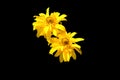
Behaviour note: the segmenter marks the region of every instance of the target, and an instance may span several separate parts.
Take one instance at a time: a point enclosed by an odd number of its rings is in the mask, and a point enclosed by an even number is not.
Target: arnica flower
[[[36,35],[37,37],[44,36],[46,38],[50,38],[51,36],[52,35],[56,35],[57,31],[57,29],[64,30],[65,30],[65,28],[61,23],[61,21],[66,21],[65,17],[68,15],[64,14],[60,15],[60,13],[58,12],[54,12],[49,15],[49,8],[46,9],[46,14],[42,13],[39,14],[39,16],[33,16],[35,17],[35,21],[37,22],[33,22],[33,30],[37,30],[37,34]]]
[[[80,45],[76,44],[76,42],[82,41],[85,39],[81,38],[73,38],[73,35],[74,37],[77,33],[76,32],[72,32],[71,34],[71,32],[67,33],[68,32],[64,32],[62,33],[61,31],[61,33],[56,36],[58,37],[52,37],[51,40],[51,46],[50,44],[51,50],[50,48],[49,54],[53,55],[54,52],[56,52],[54,56],[57,57],[59,57],[59,61],[61,62],[65,61],[63,62],[69,62],[71,57],[75,60],[76,60],[76,58],[75,49],[79,54],[80,52],[80,56],[82,54],[81,47]]]

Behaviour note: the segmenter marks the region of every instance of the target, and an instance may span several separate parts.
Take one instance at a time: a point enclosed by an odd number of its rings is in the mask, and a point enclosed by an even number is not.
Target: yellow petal
[[[63,54],[61,54],[59,58],[60,63],[64,62],[63,61]]]
[[[68,32],[68,35],[71,35],[71,32]]]
[[[45,14],[44,13],[40,13],[39,16],[45,16]]]
[[[49,6],[46,10],[46,15],[48,18],[49,14]]]
[[[58,12],[54,12],[54,13],[56,16],[57,17],[61,14]]]
[[[50,16],[55,16],[56,18],[59,17],[60,13],[58,12],[54,12],[53,14],[52,12]]]
[[[76,32],[72,32],[71,35],[72,38],[74,36],[78,33]]]
[[[33,31],[34,30],[37,28],[35,27],[39,25],[35,22],[32,23],[33,27]]]
[[[33,26],[33,30],[36,30],[35,26]]]
[[[48,32],[49,28],[48,26],[45,26],[44,31],[46,34]]]
[[[72,44],[72,47],[75,48],[79,48],[80,50],[81,46],[77,44]]]
[[[82,54],[82,50],[77,48],[74,49],[79,53],[80,53],[81,56]]]
[[[36,26],[35,27],[35,22],[32,23],[33,27],[33,30],[37,29],[35,28]]]
[[[76,59],[76,55],[74,50],[71,51],[71,56],[72,56],[75,61]]]
[[[57,32],[54,28],[53,33],[54,34],[52,35],[57,36]]]
[[[50,48],[51,47],[58,47],[59,45],[55,42],[51,42]]]
[[[50,39],[50,43],[54,43],[58,42],[58,39],[53,37],[51,38]]]
[[[56,48],[51,48],[49,52],[49,53],[53,55],[53,53],[58,49]]]
[[[65,62],[69,62],[70,60],[70,56],[68,52],[66,51],[64,52],[63,53],[63,58]]]
[[[85,40],[82,38],[73,38],[73,40],[72,38],[73,42],[77,42]]]
[[[41,35],[41,32],[39,31],[38,30],[36,35],[38,39]]]
[[[64,48],[64,47],[62,45],[60,48],[62,52]]]
[[[55,27],[58,29],[63,30],[64,32],[65,28],[63,25],[59,24],[58,23]]]
[[[57,57],[61,54],[61,51],[59,49],[54,56]]]
[[[40,21],[41,21],[41,22],[45,20],[45,16],[34,16],[37,17],[33,20]]]
[[[40,26],[38,27],[42,26],[42,24],[38,22],[33,22],[32,25],[35,26]]]
[[[36,36],[37,36],[38,39],[41,35],[42,37],[44,33],[43,31],[43,28],[38,26],[36,28],[37,32]]]
[[[66,36],[67,32],[66,30],[59,30],[58,28],[57,33],[57,37],[59,37],[59,39],[60,39]]]
[[[65,52],[63,52],[63,59],[66,63],[67,59],[67,56]]]
[[[47,39],[48,43],[51,37],[51,31],[49,30],[48,29],[47,33],[44,34],[44,38]]]
[[[58,19],[60,21],[65,21],[67,20],[64,18],[68,16],[66,14],[62,14]]]
[[[67,53],[67,60],[69,63],[70,59],[70,55],[71,54]]]

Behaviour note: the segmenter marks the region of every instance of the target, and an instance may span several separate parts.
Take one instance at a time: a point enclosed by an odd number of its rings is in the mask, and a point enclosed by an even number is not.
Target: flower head
[[[74,37],[77,33],[76,32],[70,33],[72,32],[66,33],[68,32],[62,32],[64,33],[60,32],[62,33],[56,35],[58,36],[56,37],[51,38],[51,43],[50,47],[52,47],[49,52],[49,54],[53,55],[53,54],[57,49],[57,51],[54,56],[57,57],[59,56],[59,61],[61,62],[65,61],[63,62],[69,62],[70,61],[70,57],[73,57],[74,60],[76,60],[76,55],[74,50],[75,50],[80,53],[80,56],[82,54],[81,47],[80,45],[76,44],[76,42],[82,41],[85,39],[81,38],[73,38],[73,35]]]
[[[59,23],[62,21],[66,21],[65,17],[68,15],[62,14],[61,16],[59,12],[54,12],[49,15],[49,8],[46,9],[46,14],[42,13],[39,14],[39,16],[33,16],[35,17],[35,21],[37,22],[33,22],[33,30],[37,30],[37,37],[44,36],[46,38],[47,38],[51,37],[52,33],[54,36],[56,34],[56,30],[58,29],[63,30],[65,30],[65,27],[61,24]]]

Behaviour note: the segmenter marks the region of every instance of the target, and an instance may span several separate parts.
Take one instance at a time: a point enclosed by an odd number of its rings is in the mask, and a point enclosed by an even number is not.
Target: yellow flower
[[[46,14],[42,13],[39,14],[39,16],[33,16],[35,17],[35,21],[37,22],[33,22],[32,26],[33,24],[33,30],[37,30],[37,37],[44,36],[46,38],[50,38],[52,34],[55,35],[56,35],[57,31],[56,32],[57,29],[64,30],[65,30],[65,27],[61,24],[59,23],[62,21],[66,21],[65,17],[68,15],[62,14],[61,17],[59,12],[54,12],[49,15],[49,8],[46,9]]]
[[[63,62],[69,62],[70,61],[70,57],[72,57],[75,61],[76,59],[76,55],[74,50],[75,50],[80,53],[80,56],[82,54],[81,47],[80,45],[76,44],[76,42],[82,41],[85,39],[81,38],[73,38],[73,35],[74,37],[77,33],[76,32],[70,33],[72,32],[66,33],[68,32],[64,32],[62,33],[61,31],[61,33],[56,36],[58,37],[55,37],[51,38],[51,43],[50,47],[52,47],[49,52],[49,54],[53,55],[53,54],[57,49],[57,51],[54,56],[57,57],[59,56],[59,61],[61,62],[65,61]]]

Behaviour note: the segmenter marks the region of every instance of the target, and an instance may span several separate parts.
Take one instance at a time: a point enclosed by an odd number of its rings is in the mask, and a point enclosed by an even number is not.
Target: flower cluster
[[[65,14],[60,15],[60,13],[58,12],[54,12],[50,14],[49,13],[49,8],[46,9],[46,14],[42,13],[39,14],[39,16],[33,16],[35,17],[35,21],[37,22],[33,22],[33,30],[37,30],[37,32],[36,36],[39,38],[40,36],[44,36],[44,37],[48,42],[48,44],[51,48],[49,52],[49,54],[53,55],[53,53],[55,57],[59,57],[59,61],[61,62],[65,61],[63,62],[69,62],[71,57],[75,60],[76,60],[76,58],[75,49],[79,54],[80,52],[80,56],[82,53],[81,46],[77,44],[76,43],[76,42],[83,41],[84,41],[84,38],[73,38],[73,36],[74,36],[78,33],[74,32],[67,32],[65,26],[61,24],[63,23],[60,21],[67,21],[65,17],[67,17],[67,15]]]

